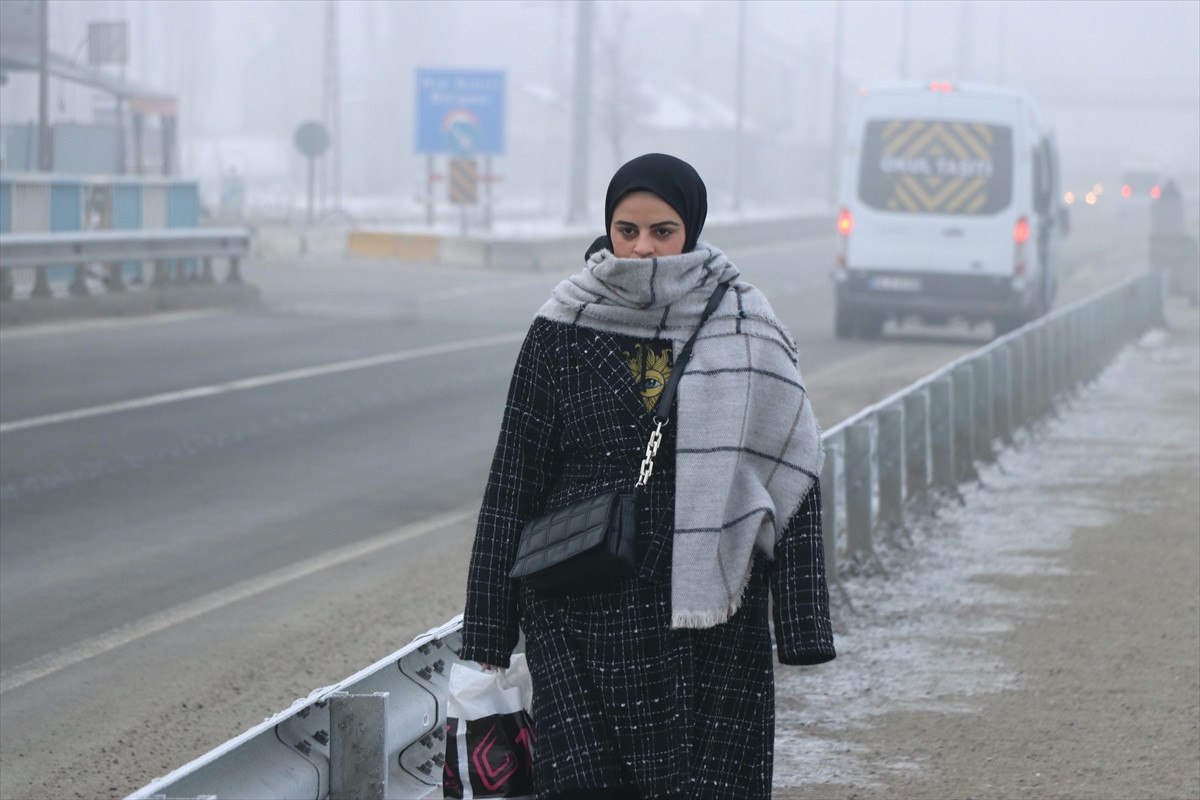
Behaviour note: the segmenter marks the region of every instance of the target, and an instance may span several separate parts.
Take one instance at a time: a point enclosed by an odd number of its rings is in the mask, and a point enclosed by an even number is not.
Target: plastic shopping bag
[[[530,710],[532,691],[531,677],[523,653],[512,655],[510,668],[484,671],[466,663],[454,663],[450,670],[443,786],[443,797],[467,800],[474,798],[532,798],[532,736]]]

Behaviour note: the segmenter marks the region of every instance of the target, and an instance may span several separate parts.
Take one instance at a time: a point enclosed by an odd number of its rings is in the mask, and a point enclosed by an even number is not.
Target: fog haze
[[[1200,169],[1200,2],[774,2],[746,0],[744,190],[748,207],[828,202],[828,148],[858,86],[897,79],[969,81],[1017,86],[1031,92],[1058,134],[1067,180],[1111,180],[1129,162],[1156,162],[1191,185]],[[506,152],[494,162],[499,207],[561,216],[567,204],[577,3],[566,0],[411,0],[341,0],[336,2],[343,197],[373,199],[375,214],[412,207],[423,190],[426,162],[414,152],[415,72],[418,68],[503,70],[507,80]],[[290,139],[301,121],[322,118],[328,3],[311,0],[50,0],[50,49],[83,62],[88,22],[124,19],[130,24],[130,59],[124,77],[178,96],[180,173],[200,178],[209,197],[219,176],[234,169],[250,178],[250,203],[291,205],[303,191],[304,163]],[[671,151],[694,161],[709,182],[715,208],[730,205],[737,101],[738,2],[602,2],[593,3],[589,198],[598,203],[607,174],[623,160],[648,150]],[[113,103],[102,93],[54,79],[51,88],[51,121],[88,121]],[[14,72],[0,93],[6,125],[37,120],[36,77]],[[838,16],[842,31],[841,84],[834,87]]]

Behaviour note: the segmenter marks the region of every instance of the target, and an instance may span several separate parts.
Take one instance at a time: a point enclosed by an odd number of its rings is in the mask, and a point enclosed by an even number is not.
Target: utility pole
[[[968,2],[960,0],[959,25],[959,39],[957,81],[965,81],[967,77],[969,58],[970,6]]]
[[[326,0],[322,104],[322,121],[329,134],[330,148],[322,163],[321,205],[324,210],[341,209],[341,126],[339,42],[337,0]]]
[[[842,131],[842,74],[844,23],[844,0],[836,0],[834,39],[834,60],[832,94],[831,131],[831,140],[829,166],[829,199],[831,204],[836,203],[840,170],[840,155],[843,150],[841,139]]]
[[[736,51],[736,120],[733,177],[732,186],[732,206],[734,211],[742,211],[742,190],[744,167],[744,130],[746,75],[746,30],[747,0],[738,0],[738,27]]]
[[[53,151],[52,133],[48,121],[49,98],[48,44],[49,34],[49,0],[43,0],[39,8],[38,73],[38,172],[50,172],[53,168]]]
[[[591,94],[591,64],[592,0],[578,0],[576,8],[575,67],[572,119],[572,133],[569,169],[569,190],[567,223],[578,223],[586,220],[587,213],[588,170],[590,154],[589,138]]]

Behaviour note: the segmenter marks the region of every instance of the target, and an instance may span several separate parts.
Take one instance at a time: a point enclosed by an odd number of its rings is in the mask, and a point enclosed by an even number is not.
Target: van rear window
[[[861,201],[877,210],[919,214],[986,215],[998,212],[1010,204],[1012,192],[1012,132],[1011,127],[963,121],[904,119],[868,120],[863,143],[858,190]]]

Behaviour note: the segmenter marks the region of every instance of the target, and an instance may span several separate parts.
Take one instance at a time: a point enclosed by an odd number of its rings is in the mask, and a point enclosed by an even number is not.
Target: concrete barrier
[[[438,234],[417,231],[376,227],[353,229],[347,234],[346,249],[347,255],[422,263],[436,263],[449,266],[514,271],[561,271],[582,261],[584,252],[599,230],[585,229],[541,233],[506,234],[479,232],[466,235]],[[833,234],[833,216],[823,212],[796,212],[736,218],[715,218],[706,223],[702,238],[718,242],[723,249],[810,237],[824,233]]]

